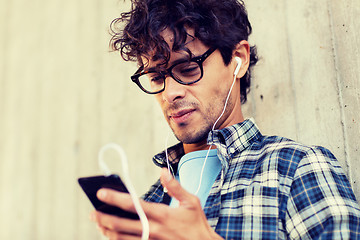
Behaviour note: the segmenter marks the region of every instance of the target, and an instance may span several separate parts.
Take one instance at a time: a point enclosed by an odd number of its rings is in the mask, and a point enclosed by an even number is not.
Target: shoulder
[[[313,204],[322,201],[326,202],[331,201],[339,203],[341,202],[345,205],[352,205],[354,208],[359,209],[350,183],[346,175],[335,156],[327,148],[320,146],[310,146],[285,138],[274,136],[269,137],[264,137],[262,145],[264,145],[264,158],[269,161],[262,163],[262,168],[272,169],[276,169],[278,175],[278,179],[281,186],[281,190],[289,194],[294,197],[294,202],[298,209],[302,209],[299,206],[307,207],[311,202]]]
[[[262,138],[255,142],[243,153],[241,158],[251,162],[256,165],[257,168],[263,168],[276,170],[281,176],[293,177],[299,168],[304,168],[304,171],[307,171],[319,169],[331,169],[339,174],[343,174],[340,164],[330,150],[320,146],[310,146],[284,137],[274,136],[263,136]]]

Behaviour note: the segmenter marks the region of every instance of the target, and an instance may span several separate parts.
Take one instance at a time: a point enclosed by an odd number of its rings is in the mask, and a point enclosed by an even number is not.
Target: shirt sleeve
[[[159,203],[163,202],[164,198],[164,191],[159,178],[150,188],[145,194],[141,196],[142,199],[148,202],[152,202]]]
[[[321,147],[318,147],[309,149],[305,156],[300,162],[296,170],[290,190],[290,194],[287,203],[285,226],[289,238],[294,239],[331,239],[360,239],[360,213],[359,206],[348,180],[337,160],[328,150]]]

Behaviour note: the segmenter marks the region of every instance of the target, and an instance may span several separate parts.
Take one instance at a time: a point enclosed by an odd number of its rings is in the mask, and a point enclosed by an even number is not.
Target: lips
[[[170,115],[170,119],[174,121],[175,123],[180,124],[185,123],[190,117],[195,110],[193,109],[182,109],[184,110],[180,110],[171,114]]]

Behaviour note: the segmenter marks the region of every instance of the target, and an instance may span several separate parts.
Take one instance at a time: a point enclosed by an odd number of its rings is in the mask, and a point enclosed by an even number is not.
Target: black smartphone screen
[[[97,210],[104,213],[109,214],[115,215],[124,218],[139,219],[138,215],[134,213],[126,211],[114,206],[109,205],[99,200],[96,195],[97,191],[101,188],[107,188],[123,192],[128,192],[128,191],[118,175],[113,174],[108,176],[95,176],[79,178],[78,181],[83,190],[95,208]]]

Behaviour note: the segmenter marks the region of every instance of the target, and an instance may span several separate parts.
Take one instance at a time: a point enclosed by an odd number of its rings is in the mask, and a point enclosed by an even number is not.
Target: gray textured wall
[[[134,64],[123,62],[117,54],[108,52],[108,24],[127,6],[122,1],[74,0],[5,0],[0,3],[0,239],[20,240],[25,239],[102,239],[87,217],[92,208],[76,183],[77,177],[98,174],[97,154],[100,147],[109,142],[117,142],[125,148],[130,162],[130,173],[138,193],[144,192],[160,173],[150,160],[153,154],[163,149],[168,131],[159,108],[151,96],[143,95],[128,78],[137,69]],[[360,199],[359,155],[360,115],[359,111],[360,103],[360,0],[337,1],[333,0],[304,1],[286,0],[253,0],[248,2],[249,16],[254,28],[251,43],[257,45],[261,60],[255,69],[252,89],[249,101],[244,107],[246,117],[254,117],[264,134],[281,135],[309,144],[324,145],[336,155],[350,179],[356,194]],[[114,169],[121,169],[114,162]],[[116,157],[111,155],[112,161],[116,162]],[[169,144],[174,143],[174,139],[170,139]]]

